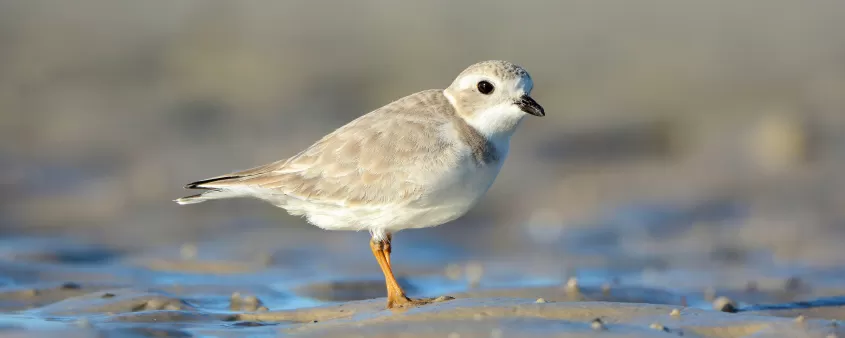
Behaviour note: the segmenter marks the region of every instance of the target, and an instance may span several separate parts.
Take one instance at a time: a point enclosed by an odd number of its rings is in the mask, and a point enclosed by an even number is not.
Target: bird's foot
[[[405,296],[400,296],[393,298],[388,298],[387,307],[389,309],[395,309],[410,308],[429,304],[443,302],[455,299],[454,297],[448,296],[443,296],[432,298],[426,298],[412,299]]]

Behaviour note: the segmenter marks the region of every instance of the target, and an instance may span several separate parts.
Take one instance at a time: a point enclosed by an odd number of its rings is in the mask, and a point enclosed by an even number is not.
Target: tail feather
[[[275,162],[270,164],[243,171],[215,177],[193,182],[185,185],[185,189],[200,189],[205,191],[198,194],[184,197],[174,200],[176,202],[181,205],[200,203],[207,200],[216,199],[240,197],[248,195],[236,187],[231,187],[231,185],[238,183],[243,179],[249,177],[256,176],[271,170],[282,162]]]
[[[211,178],[190,183],[185,186],[186,189],[213,189],[208,187],[203,187],[204,184],[234,179],[240,178],[242,176],[221,176],[219,177]]]
[[[174,200],[177,203],[181,205],[201,203],[208,200],[215,199],[236,197],[240,196],[233,192],[213,187],[202,186],[205,184],[239,178],[239,176],[226,175],[193,182],[185,185],[185,189],[202,189],[207,190],[201,193],[184,197]]]
[[[192,204],[200,203],[208,200],[230,198],[241,197],[246,196],[243,194],[236,191],[219,189],[205,188],[198,188],[201,189],[210,189],[198,194],[192,195],[173,200],[177,203],[181,205]]]
[[[202,193],[194,195],[179,198],[173,201],[181,205],[200,203],[205,201],[208,199],[206,198],[202,198],[205,193]]]

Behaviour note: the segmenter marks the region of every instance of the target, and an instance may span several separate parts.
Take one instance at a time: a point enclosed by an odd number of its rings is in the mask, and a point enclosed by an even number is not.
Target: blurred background
[[[536,82],[533,97],[548,111],[545,118],[527,118],[513,139],[510,156],[487,198],[466,217],[438,228],[401,232],[395,237],[396,270],[426,291],[426,273],[487,269],[494,276],[499,265],[502,282],[526,275],[516,285],[581,276],[587,283],[617,278],[665,287],[781,283],[796,275],[839,287],[845,272],[845,80],[845,1],[524,1],[399,2],[383,0],[341,1],[0,1],[0,237],[0,256],[9,261],[94,266],[144,266],[154,270],[232,272],[259,263],[275,272],[267,280],[284,279],[286,267],[321,280],[369,279],[381,284],[379,271],[367,248],[367,233],[325,232],[258,200],[228,200],[181,207],[171,201],[189,193],[181,188],[185,183],[286,158],[356,117],[400,97],[424,89],[446,87],[463,68],[482,59],[505,59],[526,67]],[[23,274],[6,269],[8,284],[35,282],[50,277],[44,273]],[[69,269],[56,279],[119,279],[107,268],[94,277]],[[189,265],[185,260],[205,260],[206,265]]]

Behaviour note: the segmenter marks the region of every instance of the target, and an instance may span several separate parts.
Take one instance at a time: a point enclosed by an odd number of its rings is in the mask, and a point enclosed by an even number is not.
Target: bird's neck
[[[504,103],[486,108],[472,111],[464,111],[457,105],[454,97],[449,93],[444,90],[444,94],[458,114],[466,123],[477,131],[486,139],[494,143],[508,143],[511,137],[516,130],[525,115],[518,107],[510,103]]]
[[[496,106],[482,110],[463,116],[464,120],[486,138],[492,141],[509,141],[524,117],[525,113],[512,106],[512,103],[507,105]],[[516,110],[515,113],[509,110]]]

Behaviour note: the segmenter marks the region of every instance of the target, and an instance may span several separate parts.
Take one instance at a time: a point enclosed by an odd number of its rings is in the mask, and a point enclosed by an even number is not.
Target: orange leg
[[[391,251],[390,241],[393,237],[388,233],[386,240],[378,242],[371,240],[370,245],[372,252],[380,266],[385,277],[387,292],[387,309],[406,307],[427,304],[434,302],[449,300],[453,298],[447,296],[439,297],[435,299],[423,299],[413,300],[407,297],[401,287],[396,280],[390,264],[390,255]]]
[[[389,263],[389,256],[386,251],[384,242],[380,242],[370,241],[370,246],[373,253],[382,270],[385,278],[387,291],[387,308],[393,308],[412,302],[405,294],[401,287],[396,280]]]

